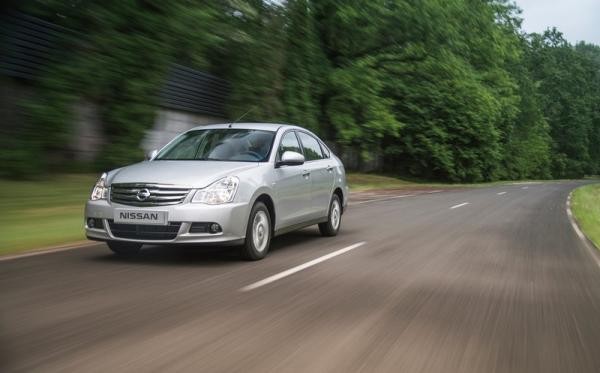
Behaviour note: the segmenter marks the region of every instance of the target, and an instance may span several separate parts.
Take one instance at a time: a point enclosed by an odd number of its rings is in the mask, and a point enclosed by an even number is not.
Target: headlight
[[[239,184],[239,178],[230,176],[221,179],[203,189],[198,190],[193,197],[192,202],[209,204],[213,205],[231,202],[234,198]]]
[[[108,189],[106,185],[106,180],[107,174],[103,173],[99,180],[96,183],[93,189],[90,199],[94,201],[94,200],[98,200],[107,199]]]

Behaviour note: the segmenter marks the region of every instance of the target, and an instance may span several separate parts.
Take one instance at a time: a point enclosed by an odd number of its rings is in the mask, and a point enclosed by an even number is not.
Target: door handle
[[[302,176],[305,177],[311,176],[310,175],[310,171],[308,170],[303,170]]]
[[[328,165],[326,169],[327,171],[331,173],[333,171],[333,167],[329,165]]]

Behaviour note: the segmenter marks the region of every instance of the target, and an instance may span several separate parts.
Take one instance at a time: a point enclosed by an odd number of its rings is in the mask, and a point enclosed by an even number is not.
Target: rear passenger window
[[[298,135],[302,144],[304,151],[305,160],[307,161],[323,159],[323,154],[319,142],[314,137],[303,132],[298,132]]]
[[[285,151],[291,151],[296,152],[302,154],[301,148],[297,138],[294,132],[290,131],[285,134],[282,139],[278,151],[278,159],[281,159],[281,157]]]

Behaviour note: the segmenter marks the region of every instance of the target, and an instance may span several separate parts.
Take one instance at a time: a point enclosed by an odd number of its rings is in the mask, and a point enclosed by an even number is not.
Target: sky
[[[563,33],[564,37],[573,44],[579,41],[585,41],[600,45],[600,0],[516,0],[517,5],[523,10],[522,16],[524,20],[522,26],[525,31],[529,33],[535,32],[542,33],[546,28],[554,26]]]

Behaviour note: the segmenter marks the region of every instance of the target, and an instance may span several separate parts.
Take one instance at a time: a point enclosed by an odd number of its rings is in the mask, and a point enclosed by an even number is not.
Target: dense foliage
[[[140,157],[138,149],[142,133],[152,125],[155,93],[170,62],[178,62],[217,74],[233,84],[229,105],[231,118],[251,110],[246,119],[297,123],[312,129],[336,145],[341,153],[359,158],[358,167],[374,164],[381,169],[422,178],[455,181],[476,181],[502,179],[579,177],[600,172],[600,47],[589,44],[570,45],[555,28],[540,34],[525,34],[520,27],[519,9],[508,0],[290,0],[278,3],[255,0],[207,1],[69,1],[39,0],[30,11],[78,32],[78,43],[64,50],[65,57],[40,81],[40,95],[28,105],[33,128],[54,128],[62,135],[68,117],[67,102],[81,98],[101,104],[103,122],[110,141],[102,166],[114,166]],[[49,152],[57,140],[46,136],[35,143],[39,152]]]

